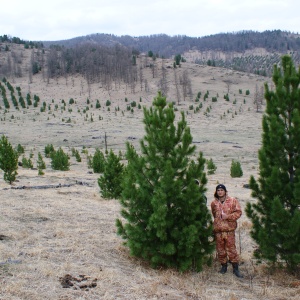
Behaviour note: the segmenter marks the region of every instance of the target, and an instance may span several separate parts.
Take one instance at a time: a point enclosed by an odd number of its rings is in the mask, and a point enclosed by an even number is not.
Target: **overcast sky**
[[[296,33],[300,31],[300,0],[294,0],[83,0],[5,0],[1,0],[0,19],[0,35],[8,34],[25,40],[40,41],[52,41],[66,39],[96,33],[106,33],[120,36],[124,35],[139,36],[164,33],[172,36],[177,34],[197,37],[224,32],[235,32],[243,30],[250,30],[259,31],[279,29]]]

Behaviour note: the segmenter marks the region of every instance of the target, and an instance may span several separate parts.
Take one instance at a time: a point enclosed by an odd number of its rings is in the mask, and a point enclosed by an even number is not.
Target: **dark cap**
[[[225,185],[221,184],[220,184],[216,186],[216,191],[219,189],[223,189],[226,193],[227,191]]]

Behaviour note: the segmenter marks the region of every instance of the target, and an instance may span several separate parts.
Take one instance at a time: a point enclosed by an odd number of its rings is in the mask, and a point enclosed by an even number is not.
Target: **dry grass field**
[[[4,181],[2,170],[0,180],[1,199],[0,208],[0,299],[6,300],[25,299],[33,300],[46,299],[68,300],[79,299],[208,299],[240,300],[261,299],[279,300],[300,298],[300,279],[277,269],[272,275],[265,264],[257,265],[252,256],[255,245],[248,234],[252,224],[243,213],[237,232],[237,241],[242,263],[241,272],[246,276],[241,281],[232,275],[231,268],[225,276],[218,273],[219,266],[217,262],[198,273],[192,271],[181,274],[174,270],[152,269],[143,261],[130,257],[120,238],[116,234],[115,219],[119,216],[120,206],[117,200],[106,200],[102,198],[97,184],[98,174],[93,174],[88,167],[86,153],[82,153],[83,147],[90,155],[98,148],[105,150],[105,135],[108,147],[117,153],[124,150],[127,140],[138,149],[140,139],[144,136],[143,117],[142,109],[134,108],[134,112],[127,111],[126,106],[133,101],[149,108],[157,91],[158,78],[151,78],[151,70],[145,69],[144,76],[148,79],[149,91],[140,90],[138,85],[134,94],[123,85],[108,92],[98,84],[92,84],[90,92],[84,79],[78,76],[51,80],[48,84],[41,74],[35,75],[32,83],[28,84],[28,78],[7,78],[14,87],[20,86],[24,97],[28,92],[41,98],[39,107],[19,110],[12,108],[7,112],[1,107],[0,135],[5,134],[13,146],[20,144],[25,147],[25,157],[32,153],[35,168],[38,152],[44,156],[44,147],[48,144],[53,144],[55,148],[61,147],[70,154],[73,147],[80,152],[82,162],[77,162],[72,156],[70,170],[65,172],[51,170],[50,159],[44,158],[47,166],[44,176],[39,176],[36,168],[30,169],[19,167],[17,179],[11,186]],[[250,175],[257,176],[258,168],[257,152],[261,144],[261,120],[263,111],[257,113],[252,100],[256,85],[261,86],[268,79],[253,75],[229,70],[183,63],[179,71],[189,70],[194,96],[201,90],[203,106],[198,113],[188,108],[199,104],[189,99],[177,105],[178,111],[184,111],[198,152],[202,151],[207,159],[212,158],[217,166],[216,174],[208,176],[207,195],[210,204],[216,184],[223,183],[227,186],[230,195],[238,197],[244,209],[246,201],[255,201],[243,185],[248,183]],[[230,178],[230,167],[232,159],[240,160],[244,175],[240,178]],[[228,87],[223,81],[231,79],[229,103],[223,99]],[[167,100],[176,102],[175,88],[171,86]],[[167,77],[173,82],[173,70],[169,67]],[[47,105],[46,112],[40,112],[40,106],[45,101]],[[203,95],[209,90],[209,98],[203,102]],[[96,99],[102,104],[100,109],[95,109]],[[107,99],[111,100],[110,112],[105,104]],[[61,109],[63,98],[66,103],[66,110]],[[172,60],[166,60],[165,64],[172,66]],[[69,104],[70,97],[75,100],[75,104]],[[212,102],[212,97],[218,97],[217,102]],[[245,95],[246,90],[250,90],[250,95]]]

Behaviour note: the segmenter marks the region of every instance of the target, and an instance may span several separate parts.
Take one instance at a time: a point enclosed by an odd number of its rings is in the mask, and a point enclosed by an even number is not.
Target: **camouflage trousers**
[[[239,261],[239,256],[236,249],[235,240],[235,232],[233,231],[231,232],[223,232],[215,233],[216,244],[216,248],[219,262],[223,264],[227,263],[228,259],[229,259],[231,263],[238,263]]]

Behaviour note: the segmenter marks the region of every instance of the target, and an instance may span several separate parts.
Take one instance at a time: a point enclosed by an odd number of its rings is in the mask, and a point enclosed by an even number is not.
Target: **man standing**
[[[233,197],[228,197],[226,188],[223,184],[219,184],[216,188],[215,194],[214,195],[215,199],[211,202],[211,208],[214,219],[213,225],[216,242],[216,247],[218,259],[222,266],[220,272],[221,274],[225,274],[227,271],[227,256],[233,267],[233,272],[238,278],[243,278],[239,271],[239,257],[236,249],[235,240],[235,230],[237,227],[237,220],[242,216],[242,211],[239,203],[237,199]]]

